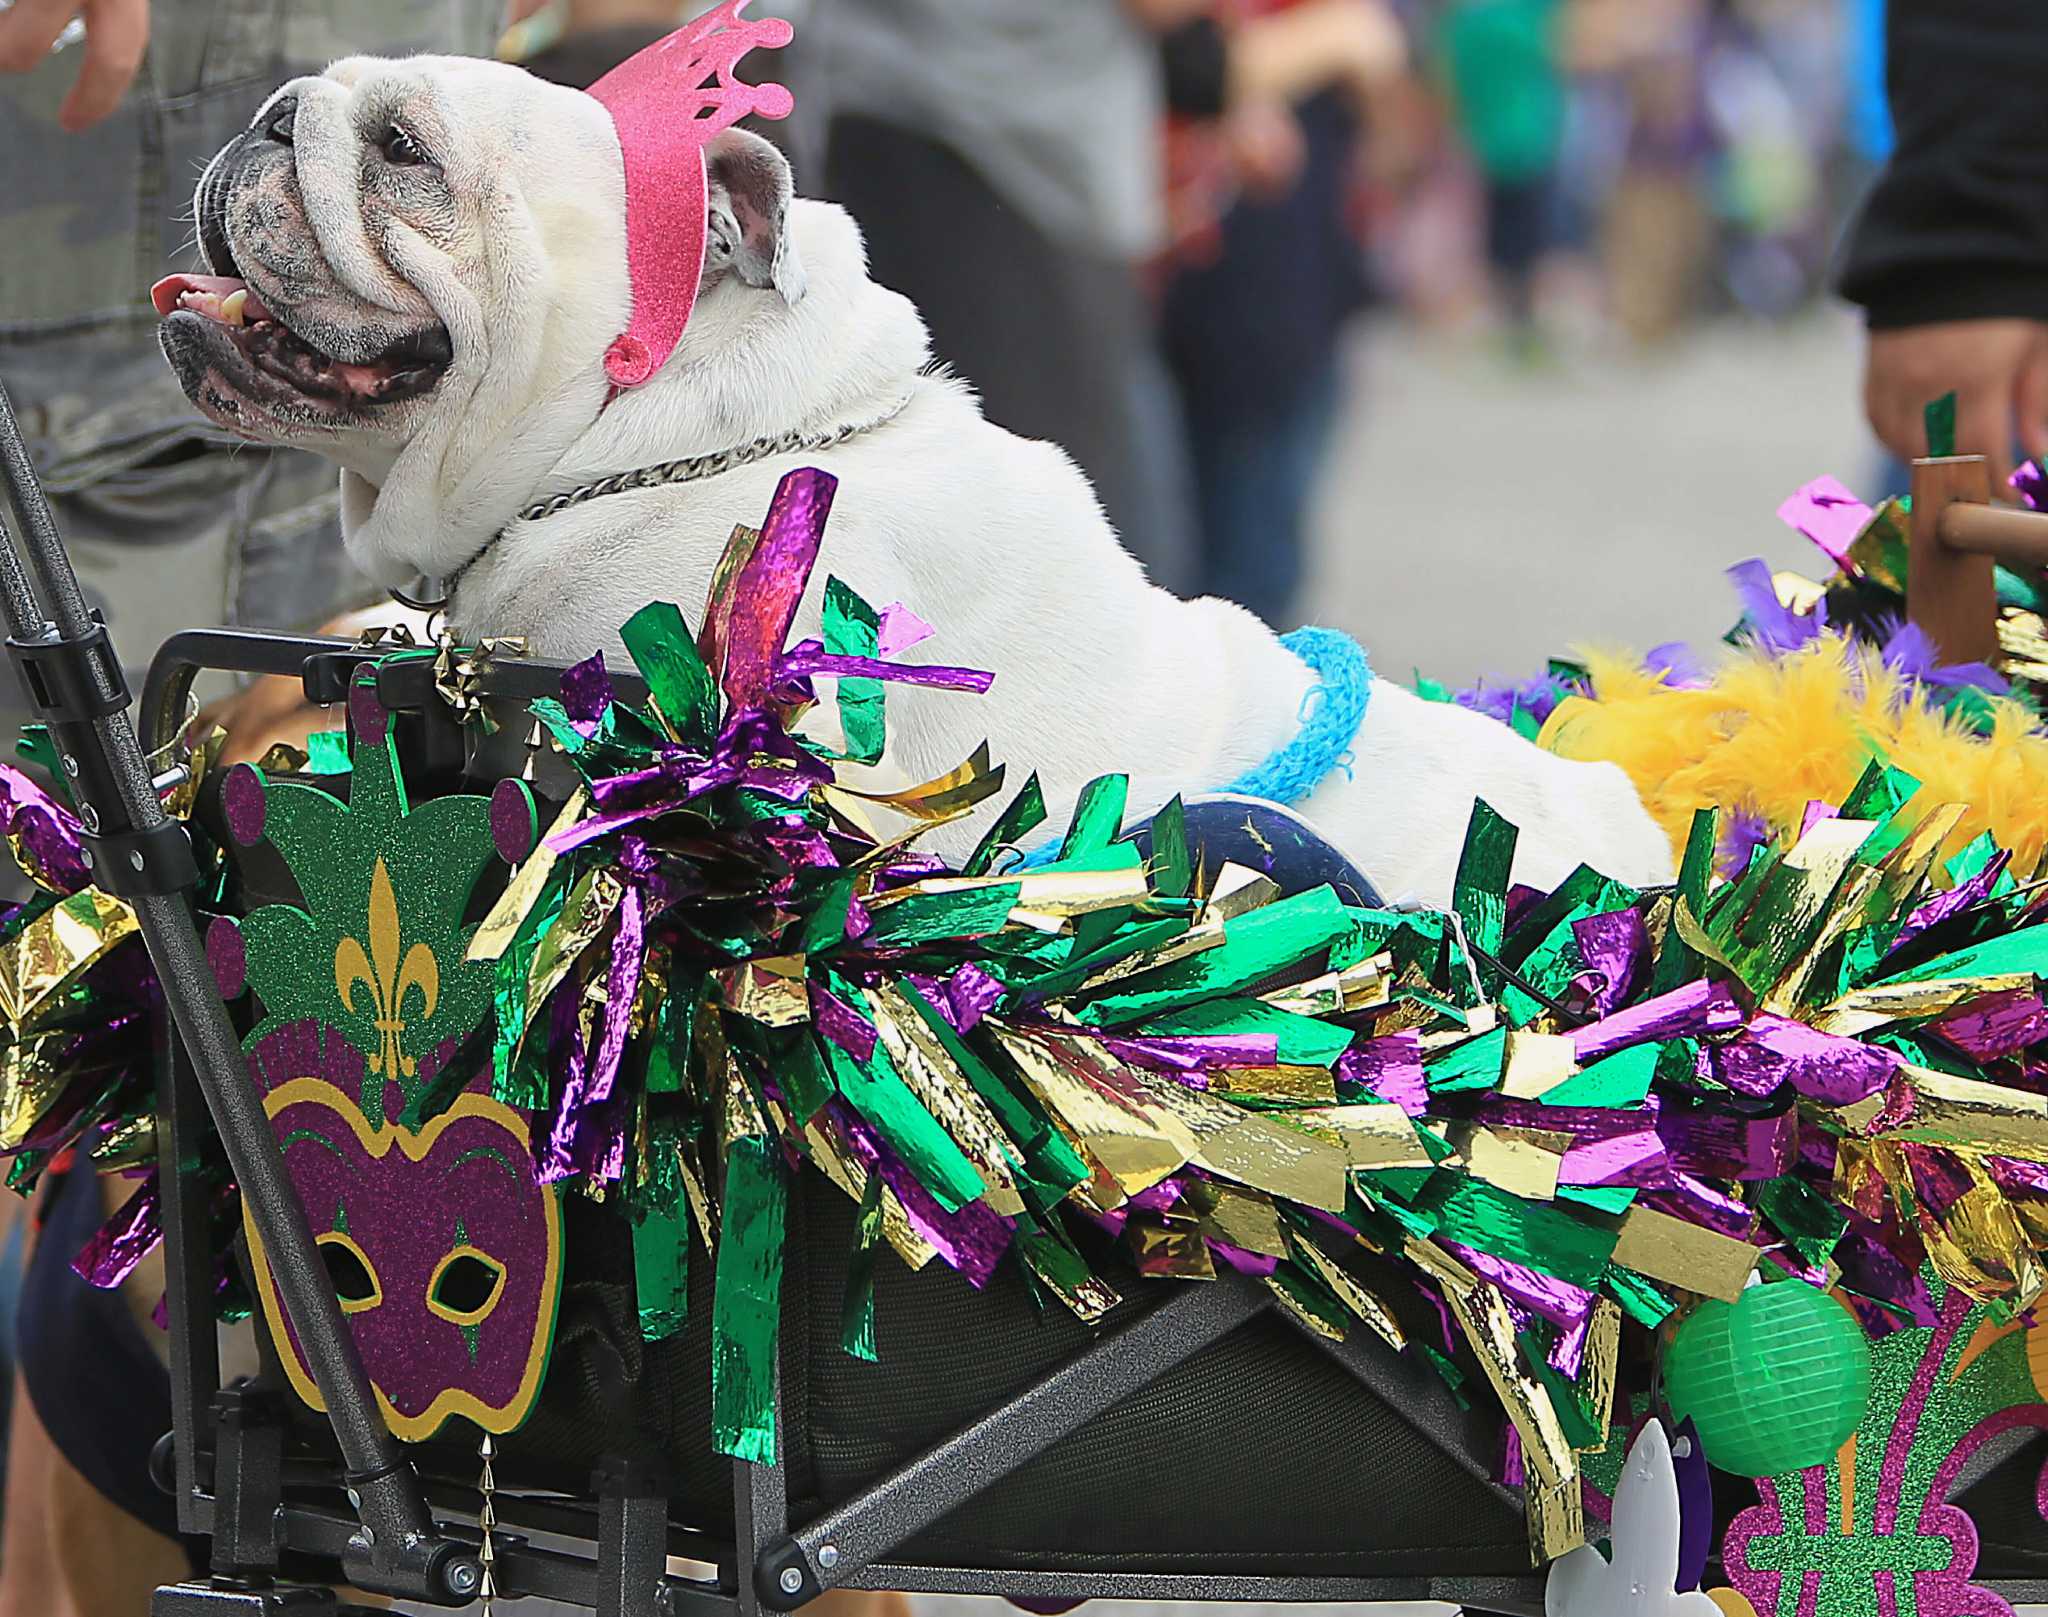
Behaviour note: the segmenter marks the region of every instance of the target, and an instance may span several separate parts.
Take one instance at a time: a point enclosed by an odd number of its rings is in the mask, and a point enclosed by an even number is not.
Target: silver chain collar
[[[670,461],[601,479],[533,503],[518,512],[518,520],[540,520],[600,496],[702,480],[763,459],[791,453],[808,453],[832,448],[889,422],[908,404],[911,395],[906,394],[883,414],[869,421],[850,423],[824,433],[789,432],[773,437],[762,437],[728,450]]]
[[[595,498],[626,492],[681,484],[710,478],[754,462],[787,454],[810,453],[833,448],[886,424],[902,412],[914,395],[906,393],[881,415],[823,432],[792,431],[773,437],[762,437],[731,449],[674,460],[613,475],[552,496],[520,509],[515,520],[532,521],[550,517]],[[464,576],[488,555],[509,529],[501,529],[484,547],[444,579],[440,603],[416,601],[392,592],[403,604],[429,607],[446,603]]]

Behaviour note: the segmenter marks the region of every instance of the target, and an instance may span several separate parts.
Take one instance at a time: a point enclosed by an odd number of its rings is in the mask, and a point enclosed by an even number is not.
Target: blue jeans
[[[1197,592],[1237,600],[1278,630],[1289,628],[1305,565],[1307,514],[1337,417],[1340,398],[1338,366],[1332,354],[1283,406],[1260,416],[1208,417],[1191,409],[1188,424],[1200,524],[1200,573]]]

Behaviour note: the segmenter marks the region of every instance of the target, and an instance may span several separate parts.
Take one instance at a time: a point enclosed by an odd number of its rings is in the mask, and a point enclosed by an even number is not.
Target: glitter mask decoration
[[[742,19],[747,0],[729,0],[630,58],[592,85],[588,93],[607,108],[618,134],[624,165],[632,310],[627,330],[613,341],[606,355],[606,373],[619,388],[639,386],[656,374],[674,349],[692,312],[707,251],[709,189],[705,152],[710,140],[745,116],[785,119],[794,106],[789,91],[779,83],[747,84],[735,78],[736,63],[752,49],[788,45],[793,29],[782,18]]]
[[[2012,1617],[2004,1597],[1971,1581],[1981,1552],[1977,1526],[1951,1499],[1972,1462],[1986,1447],[2048,1426],[2029,1365],[2035,1329],[1940,1284],[1930,1272],[1929,1287],[1939,1297],[1934,1324],[1896,1329],[1874,1346],[1874,1395],[1864,1422],[1829,1463],[1757,1481],[1759,1503],[1739,1513],[1728,1527],[1721,1555],[1726,1575],[1760,1617]],[[2036,1509],[2048,1508],[2048,1474],[2036,1484]]]
[[[561,1245],[557,1197],[536,1179],[523,1115],[483,1094],[466,1091],[416,1134],[388,1123],[373,1129],[345,1092],[320,1077],[291,1078],[266,1096],[266,1107],[388,1424],[403,1441],[425,1440],[456,1415],[498,1434],[519,1426],[532,1406],[544,1373],[559,1289]],[[323,1407],[304,1355],[282,1311],[254,1223],[248,1227],[261,1303],[293,1387],[311,1407]]]
[[[297,882],[305,905],[274,904],[213,923],[207,949],[224,994],[254,988],[265,1012],[246,1042],[269,1116],[388,1424],[405,1441],[427,1439],[454,1415],[501,1434],[521,1424],[537,1397],[552,1336],[562,1260],[558,1196],[538,1175],[527,1116],[491,1096],[488,1044],[467,1039],[490,1015],[490,969],[465,957],[475,927],[463,918],[493,852],[493,800],[460,794],[409,805],[386,713],[366,679],[350,695],[356,737],[346,802],[316,784],[237,769],[224,785],[223,808],[235,840],[279,855]],[[257,1228],[247,1223],[258,1298],[289,1379],[309,1406],[321,1408],[319,1392],[281,1303]],[[515,834],[498,838],[515,855],[526,851]]]

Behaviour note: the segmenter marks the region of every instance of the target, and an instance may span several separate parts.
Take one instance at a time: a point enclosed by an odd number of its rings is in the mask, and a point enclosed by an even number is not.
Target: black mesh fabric
[[[1960,1494],[1954,1501],[1969,1513],[1979,1532],[1979,1554],[1976,1578],[2048,1578],[2048,1531],[2037,1503],[2037,1489],[2048,1461],[2048,1438],[2036,1438],[2018,1453],[2008,1457],[1980,1482]]]
[[[1525,1572],[1528,1546],[1520,1515],[1281,1319],[1261,1316],[1001,1482],[896,1555],[926,1564],[1081,1569],[1364,1575]],[[917,1274],[886,1254],[876,1267],[877,1364],[851,1359],[839,1347],[843,1277],[855,1219],[852,1203],[815,1175],[802,1175],[792,1196],[783,1321],[784,1442],[793,1520],[815,1515],[1040,1379],[1092,1339],[1065,1311],[1040,1313],[1011,1265],[978,1294],[939,1263]],[[584,1493],[591,1467],[605,1451],[660,1457],[669,1465],[678,1522],[724,1537],[732,1528],[729,1467],[709,1447],[709,1262],[693,1251],[690,1323],[670,1342],[643,1345],[634,1326],[629,1247],[621,1224],[603,1209],[569,1198],[568,1280],[553,1364],[535,1417],[501,1444],[500,1482]],[[474,1441],[458,1436],[424,1448],[429,1470],[459,1482],[474,1475]],[[1163,1283],[1131,1280],[1124,1313],[1156,1305]]]
[[[1156,1569],[1390,1574],[1460,1565],[1475,1571],[1526,1571],[1528,1546],[1520,1515],[1424,1439],[1310,1341],[1275,1315],[1264,1315],[1210,1347],[961,1508],[899,1555],[936,1564],[1006,1564],[1062,1570],[1142,1565]],[[1006,1266],[980,1295],[937,1265],[920,1275],[890,1261],[876,1275],[877,1364],[852,1359],[838,1349],[841,1254],[854,1235],[851,1202],[824,1186],[810,1199],[806,1250],[814,1256],[803,1428],[821,1493],[834,1501],[1037,1380],[1088,1343],[1091,1333],[1056,1305],[1040,1315],[1014,1266]],[[1157,1305],[1162,1282],[1118,1276],[1130,1313]]]

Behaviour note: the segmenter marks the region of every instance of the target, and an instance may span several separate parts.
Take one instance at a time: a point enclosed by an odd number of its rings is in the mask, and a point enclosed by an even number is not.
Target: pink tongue
[[[273,317],[243,280],[231,277],[179,273],[160,279],[151,289],[152,301],[159,315],[168,315],[180,306],[180,296],[187,292],[211,295],[216,302],[239,290],[249,291],[245,307],[245,319],[254,321]]]

